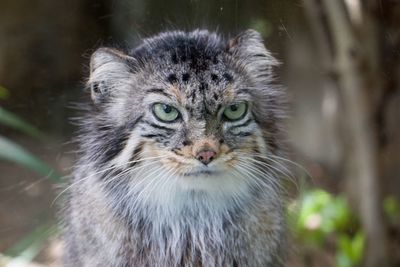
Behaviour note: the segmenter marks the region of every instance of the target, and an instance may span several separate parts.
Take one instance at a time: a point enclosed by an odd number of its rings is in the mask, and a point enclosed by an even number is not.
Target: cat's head
[[[182,181],[188,188],[206,187],[222,177],[245,177],[237,179],[252,179],[252,175],[261,177],[257,162],[263,162],[265,158],[279,153],[281,135],[279,127],[284,113],[281,90],[271,83],[273,79],[272,68],[278,64],[264,46],[260,34],[251,29],[226,42],[217,35],[208,31],[180,32],[169,32],[144,40],[142,45],[135,49],[126,53],[114,49],[100,48],[91,57],[91,73],[88,82],[93,102],[88,129],[91,137],[84,139],[91,151],[90,158],[103,166],[112,165],[122,169],[131,168],[156,169],[167,174],[158,178],[162,179],[171,176]]]

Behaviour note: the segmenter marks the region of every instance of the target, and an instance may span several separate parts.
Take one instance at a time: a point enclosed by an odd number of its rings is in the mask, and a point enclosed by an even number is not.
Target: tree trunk
[[[321,45],[325,53],[331,55],[328,71],[335,79],[341,95],[345,118],[345,137],[344,144],[346,148],[346,170],[345,177],[349,186],[349,198],[355,202],[367,240],[364,262],[364,266],[370,267],[385,266],[386,256],[386,242],[384,222],[382,218],[379,183],[378,152],[378,132],[375,126],[375,107],[379,99],[379,94],[382,90],[382,85],[379,81],[378,69],[379,53],[377,43],[379,38],[376,32],[377,26],[359,1],[346,2],[337,0],[323,0],[319,1],[309,0],[306,5],[309,13],[320,11],[322,13],[313,15],[320,18],[319,30],[313,32],[318,35],[325,34],[327,36],[315,38],[324,41]],[[327,39],[331,42],[326,45]],[[326,51],[328,47],[332,51]]]

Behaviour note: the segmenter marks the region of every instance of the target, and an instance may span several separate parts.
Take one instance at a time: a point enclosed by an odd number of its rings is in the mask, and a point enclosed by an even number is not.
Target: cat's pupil
[[[169,113],[172,112],[172,107],[168,105],[163,105],[163,109],[165,113]]]
[[[231,105],[230,107],[231,111],[235,112],[236,111],[238,110],[238,106],[236,103],[235,105]]]

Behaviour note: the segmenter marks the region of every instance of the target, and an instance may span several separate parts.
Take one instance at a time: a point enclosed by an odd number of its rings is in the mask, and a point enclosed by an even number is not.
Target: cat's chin
[[[236,176],[229,172],[229,171],[217,168],[201,167],[202,168],[197,168],[180,176],[177,180],[181,187],[184,191],[189,190],[208,192],[210,193],[214,192],[223,193],[236,193],[242,190],[245,185],[244,180]]]

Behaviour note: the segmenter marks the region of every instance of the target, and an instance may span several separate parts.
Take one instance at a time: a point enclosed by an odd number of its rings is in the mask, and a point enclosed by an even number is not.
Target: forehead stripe
[[[225,80],[229,82],[233,81],[233,76],[228,73],[224,73],[223,76]]]
[[[182,80],[183,82],[187,82],[190,78],[190,74],[188,73],[184,73],[182,76]]]
[[[178,80],[176,75],[174,74],[170,74],[167,78],[168,82],[172,84],[176,83]]]

